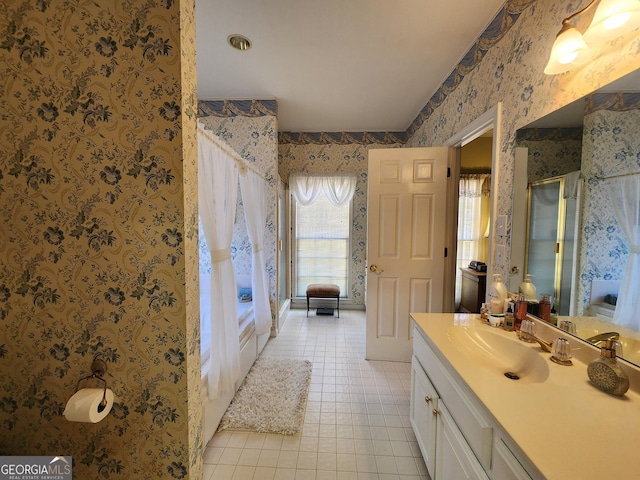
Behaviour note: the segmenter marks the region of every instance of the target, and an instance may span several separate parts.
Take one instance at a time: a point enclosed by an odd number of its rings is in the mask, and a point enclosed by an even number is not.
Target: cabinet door
[[[493,453],[492,476],[492,480],[531,480],[531,476],[527,472],[515,456],[499,437],[495,442]]]
[[[433,411],[435,408],[437,412],[439,398],[435,389],[429,380],[418,360],[414,356],[412,359],[412,364],[410,410],[410,422],[417,439],[418,444],[426,464],[430,476],[434,478],[435,468],[436,434],[436,422],[437,418]]]
[[[435,480],[490,480],[488,477],[447,410],[443,402],[439,402],[437,417],[436,464],[436,469]]]

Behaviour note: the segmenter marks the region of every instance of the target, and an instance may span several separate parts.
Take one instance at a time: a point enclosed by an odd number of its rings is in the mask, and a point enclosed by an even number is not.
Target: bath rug
[[[293,435],[301,430],[304,417],[304,412],[311,378],[312,364],[308,361],[289,359],[265,358],[257,359],[232,401],[221,421],[218,430],[233,429],[247,430],[265,433],[275,433]]]

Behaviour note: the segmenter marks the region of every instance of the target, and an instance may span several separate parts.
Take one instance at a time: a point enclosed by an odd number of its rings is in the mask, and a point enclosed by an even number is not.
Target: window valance
[[[304,206],[312,205],[319,197],[323,192],[333,205],[337,206],[341,206],[351,201],[355,192],[356,184],[357,180],[355,175],[351,174],[319,175],[304,174],[299,173],[290,175],[289,180],[290,189],[293,196],[297,203]]]

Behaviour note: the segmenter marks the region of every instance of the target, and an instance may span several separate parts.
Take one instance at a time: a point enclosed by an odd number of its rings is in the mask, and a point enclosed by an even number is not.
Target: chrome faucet
[[[552,342],[547,342],[529,333],[520,330],[518,333],[519,338],[523,339],[522,338],[537,342],[544,351],[552,353]]]

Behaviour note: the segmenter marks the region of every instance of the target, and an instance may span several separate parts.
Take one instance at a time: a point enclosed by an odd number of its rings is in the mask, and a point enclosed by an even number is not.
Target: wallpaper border
[[[271,100],[263,100],[250,99],[246,100],[198,100],[198,117],[212,116],[221,117],[227,117],[244,116],[249,117],[272,116],[277,116],[277,102],[275,99]]]
[[[535,4],[537,0],[511,0],[506,2],[502,9],[498,13],[447,78],[429,100],[409,126],[407,130],[407,136],[411,137],[431,115],[460,84],[466,75],[475,69],[480,63],[491,47],[498,43],[517,21],[523,11]]]
[[[306,145],[310,144],[321,145],[333,144],[344,145],[356,144],[360,145],[383,144],[383,145],[400,144],[406,143],[408,137],[406,132],[279,132],[278,137],[278,143],[282,145],[288,144],[299,145]]]
[[[516,141],[553,141],[582,140],[583,132],[583,127],[567,127],[565,128],[529,128],[521,129],[516,132]]]
[[[604,110],[621,112],[640,109],[640,92],[613,92],[611,93],[597,93],[588,96],[585,101],[585,116],[599,110]]]

